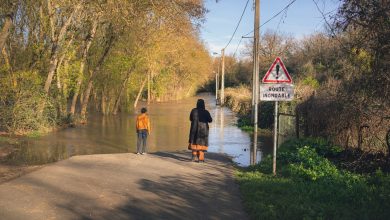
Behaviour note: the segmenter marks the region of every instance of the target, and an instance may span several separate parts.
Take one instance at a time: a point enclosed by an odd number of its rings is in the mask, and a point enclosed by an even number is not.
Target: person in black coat
[[[197,103],[196,108],[192,109],[190,116],[191,125],[189,137],[189,149],[192,150],[192,160],[197,161],[204,162],[204,152],[208,150],[208,143],[209,127],[208,123],[212,123],[212,119],[210,114],[205,108],[205,104],[203,99],[198,99]]]

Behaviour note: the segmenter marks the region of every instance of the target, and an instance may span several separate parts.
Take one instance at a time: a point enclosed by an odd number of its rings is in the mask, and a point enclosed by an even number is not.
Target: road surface
[[[159,152],[154,154],[138,155],[130,153],[120,154],[107,154],[76,156],[59,162],[47,165],[40,169],[18,178],[0,185],[0,219],[140,219],[248,219],[243,209],[238,187],[233,178],[234,171],[232,162],[224,156],[210,153],[206,155],[206,163],[200,163],[190,162],[190,152],[179,152],[175,153]]]

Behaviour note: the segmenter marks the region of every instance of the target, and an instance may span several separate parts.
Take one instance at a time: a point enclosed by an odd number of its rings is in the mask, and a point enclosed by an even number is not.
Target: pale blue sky
[[[217,4],[215,0],[205,0],[206,8],[210,11],[206,16],[206,21],[201,29],[201,37],[205,42],[211,53],[216,52],[220,53],[220,50],[225,47],[234,31],[235,28],[244,8],[247,0],[219,0]],[[312,33],[323,30],[324,22],[322,15],[317,9],[312,0],[296,0],[289,8],[286,13],[282,13],[261,28],[261,32],[272,29],[290,35],[299,39]],[[249,3],[240,25],[232,41],[226,50],[226,54],[233,54],[236,49],[240,39],[244,35],[250,32],[254,29],[254,15],[253,4],[254,0],[249,0]],[[262,24],[289,4],[293,0],[261,0],[260,9],[260,24]],[[340,0],[315,0],[323,12],[329,15],[335,13],[339,5]],[[243,39],[239,47],[242,48],[249,39]],[[248,35],[253,36],[253,33]]]

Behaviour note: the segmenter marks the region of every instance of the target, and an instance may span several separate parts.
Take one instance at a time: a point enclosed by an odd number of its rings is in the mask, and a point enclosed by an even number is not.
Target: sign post
[[[278,135],[278,101],[275,101],[274,119],[274,133],[273,150],[273,175],[276,175],[276,153],[277,149]]]
[[[265,101],[275,101],[274,120],[274,130],[273,153],[273,174],[276,175],[276,155],[278,139],[278,101],[292,101],[294,96],[294,87],[292,84],[292,79],[284,65],[281,59],[277,57],[263,78],[262,82],[267,84],[260,85],[260,100]]]

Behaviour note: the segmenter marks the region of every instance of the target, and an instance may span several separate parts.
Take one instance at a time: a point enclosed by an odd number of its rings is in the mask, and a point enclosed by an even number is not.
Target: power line
[[[293,0],[280,11],[273,16],[262,24],[257,28],[256,31],[263,26],[275,18],[290,7],[296,0]],[[242,36],[246,36],[254,32],[255,30],[252,30],[252,31]]]
[[[239,42],[233,55],[234,58],[236,54],[236,53],[238,50],[241,42],[243,38],[241,37]]]
[[[286,17],[287,19],[287,10],[285,11],[284,12],[279,21],[276,29],[276,33],[278,33],[280,26],[280,25],[283,21],[284,24]]]
[[[265,22],[262,24],[261,24],[259,28],[263,26],[279,15],[284,12],[284,14],[281,18],[278,23],[277,30],[279,29],[280,23],[286,19],[287,15],[287,9],[297,0],[293,0],[280,11],[273,16]],[[241,42],[243,38],[248,35],[254,32],[255,31],[252,31],[242,36],[239,42],[233,55],[233,57],[235,56],[239,48]]]
[[[332,38],[333,37],[339,42],[341,46],[345,51],[349,52],[349,50],[338,37],[333,28],[326,18],[326,17],[325,13],[321,10],[318,4],[319,3],[314,0],[311,1],[315,4],[318,11],[322,16],[324,21],[325,21],[325,23],[328,27],[332,34]]]
[[[232,40],[240,24],[244,14],[248,5],[249,1],[250,0],[247,0],[245,7],[243,11],[236,27],[229,41],[225,47],[223,48],[226,49],[228,47]]]

